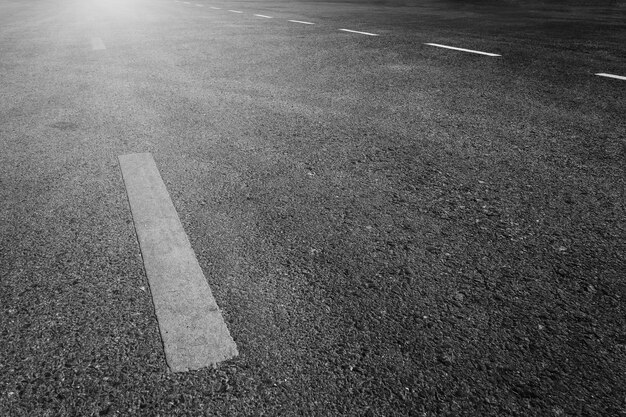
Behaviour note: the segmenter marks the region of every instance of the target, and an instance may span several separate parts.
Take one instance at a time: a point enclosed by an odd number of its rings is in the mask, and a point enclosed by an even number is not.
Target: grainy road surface
[[[626,16],[623,0],[581,6],[581,2],[451,1],[173,0],[0,0],[0,416],[195,416],[394,415],[547,416],[626,415],[626,191],[626,80]],[[240,355],[211,369],[176,374],[168,371],[117,156],[151,152]]]

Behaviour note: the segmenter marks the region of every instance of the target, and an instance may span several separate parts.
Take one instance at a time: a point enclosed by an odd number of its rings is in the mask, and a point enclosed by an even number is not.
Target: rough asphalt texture
[[[434,1],[193,0],[188,4],[165,0],[0,0],[0,416],[144,415],[149,416],[330,415],[613,416],[626,415],[626,210],[626,82],[593,76],[600,71],[626,76],[626,5],[620,0],[585,7],[580,2]],[[168,373],[117,158],[131,152],[152,152],[241,356],[217,367],[183,374]],[[503,54],[498,59],[425,46],[425,41]],[[339,27],[374,32],[379,38],[338,32]],[[92,50],[92,39],[100,38],[107,49]],[[208,8],[212,6],[244,11],[241,15]],[[317,22],[311,26],[290,23],[287,19]]]

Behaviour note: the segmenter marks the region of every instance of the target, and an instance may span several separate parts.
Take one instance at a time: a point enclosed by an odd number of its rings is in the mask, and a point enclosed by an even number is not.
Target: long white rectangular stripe
[[[244,13],[242,11],[232,10],[228,10],[229,12],[238,13]]]
[[[444,45],[433,43],[424,43],[427,45],[443,48],[448,49],[478,54],[495,57],[501,56],[502,55],[473,50],[462,48],[455,47]]]
[[[106,48],[101,38],[97,37],[93,37],[95,38],[91,38],[91,44],[92,50],[105,50]]]
[[[378,36],[380,35],[372,33],[366,32],[358,31],[346,29],[340,29],[338,30],[343,31],[353,33],[361,34],[371,36]]]
[[[310,22],[295,20],[287,20],[290,22],[305,24],[310,25],[314,25],[314,23]]]
[[[144,153],[118,156],[143,259],[145,270],[148,279],[168,365],[173,373],[206,367],[231,358],[238,354],[236,345],[229,332],[203,273],[200,267],[151,154]]]
[[[612,74],[604,73],[597,73],[594,75],[604,77],[617,79],[620,80],[626,80],[626,76],[621,76]]]
[[[258,17],[271,19],[272,17],[270,16],[258,14],[254,14],[254,16]]]

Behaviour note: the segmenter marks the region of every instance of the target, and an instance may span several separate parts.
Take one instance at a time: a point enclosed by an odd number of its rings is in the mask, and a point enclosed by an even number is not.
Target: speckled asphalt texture
[[[597,72],[626,75],[626,4],[620,0],[583,5],[584,1],[434,1],[192,0],[188,4],[166,0],[0,0],[0,416],[333,416],[456,416],[626,416],[626,191],[626,81],[597,77]],[[178,374],[168,372],[117,158],[132,152],[151,152],[241,355],[214,368]],[[430,42],[501,54],[490,57],[426,46]],[[378,37],[340,32],[341,28],[377,33]],[[288,19],[315,22],[304,26]]]

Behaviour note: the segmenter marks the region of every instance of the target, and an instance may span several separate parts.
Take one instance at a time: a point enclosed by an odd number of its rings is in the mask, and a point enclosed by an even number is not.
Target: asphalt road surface
[[[626,23],[626,2],[522,1],[107,0],[0,0],[0,416],[274,416],[317,415],[626,416],[626,79]],[[117,156],[151,152],[240,355],[214,367],[180,373],[169,373]],[[493,54],[486,55],[434,46],[429,43]]]

